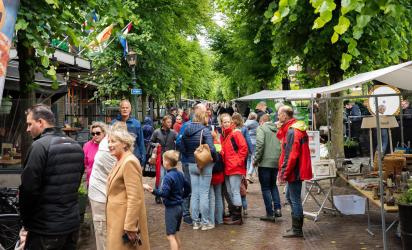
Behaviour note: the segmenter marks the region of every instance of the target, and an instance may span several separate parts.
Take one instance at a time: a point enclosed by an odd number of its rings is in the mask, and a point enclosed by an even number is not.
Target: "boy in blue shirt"
[[[179,152],[172,150],[168,150],[163,155],[163,165],[167,172],[163,180],[163,184],[161,189],[154,189],[150,186],[146,184],[143,184],[144,189],[150,192],[154,195],[163,198],[163,202],[165,206],[165,216],[166,232],[170,245],[170,250],[176,250],[180,249],[181,245],[180,239],[178,238],[177,233],[180,229],[180,226],[183,215],[183,211],[182,207],[183,199],[187,197],[191,191],[190,183],[184,178],[184,174],[177,170],[176,166],[179,159]]]

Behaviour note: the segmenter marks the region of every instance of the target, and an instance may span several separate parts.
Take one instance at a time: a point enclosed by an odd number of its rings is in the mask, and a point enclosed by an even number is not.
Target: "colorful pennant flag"
[[[112,24],[107,27],[100,33],[96,36],[96,39],[89,44],[89,47],[94,48],[100,45],[109,39],[111,35],[114,25]]]

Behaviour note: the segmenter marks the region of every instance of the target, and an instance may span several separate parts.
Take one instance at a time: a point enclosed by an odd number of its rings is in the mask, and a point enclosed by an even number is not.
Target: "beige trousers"
[[[105,250],[106,248],[106,217],[105,213],[106,207],[106,203],[97,202],[90,199],[94,229],[96,241],[96,249],[99,250]]]

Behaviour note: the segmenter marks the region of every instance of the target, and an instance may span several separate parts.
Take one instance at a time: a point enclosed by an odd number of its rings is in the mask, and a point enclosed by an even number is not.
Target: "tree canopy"
[[[138,85],[143,89],[144,93],[152,96],[158,100],[164,100],[171,99],[182,91],[185,96],[204,98],[208,96],[208,85],[211,81],[212,73],[212,59],[210,53],[200,45],[197,36],[211,26],[211,6],[209,0],[193,1],[142,1],[126,1],[125,7],[130,9],[135,20],[132,31],[127,36],[129,50],[133,50],[138,53],[137,72]],[[128,71],[128,66],[123,57],[123,51],[121,45],[116,41],[94,58],[95,66],[95,79],[100,85],[98,95],[108,97],[119,97],[128,95],[131,81],[131,75]],[[182,85],[178,86],[180,81]],[[102,74],[99,72],[107,72]]]

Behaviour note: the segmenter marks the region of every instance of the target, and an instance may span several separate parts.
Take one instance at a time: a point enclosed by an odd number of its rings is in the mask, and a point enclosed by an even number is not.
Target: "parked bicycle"
[[[18,188],[0,188],[0,245],[0,249],[10,250],[15,248],[16,243],[19,239],[19,232],[21,228],[21,223],[18,208]]]

